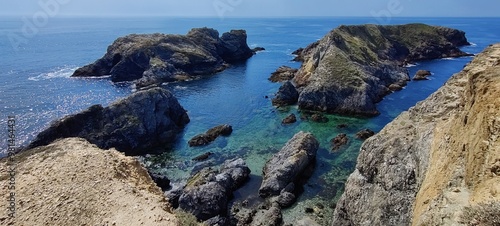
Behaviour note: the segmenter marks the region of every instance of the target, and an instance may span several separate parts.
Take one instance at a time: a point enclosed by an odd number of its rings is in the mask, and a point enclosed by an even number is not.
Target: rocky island
[[[138,87],[142,87],[174,81],[191,79],[198,76],[209,75],[222,71],[231,64],[241,62],[251,57],[254,53],[263,48],[250,49],[247,44],[247,35],[245,30],[231,30],[220,37],[217,30],[209,28],[194,28],[185,35],[157,34],[134,34],[119,38],[114,43],[108,47],[107,52],[104,56],[93,63],[80,68],[73,73],[72,77],[93,77],[110,76],[113,82],[133,81]]]
[[[297,100],[300,108],[306,110],[313,110],[339,114],[372,116],[378,114],[376,103],[393,90],[397,90],[406,85],[410,78],[404,64],[418,61],[449,57],[457,57],[471,55],[461,51],[458,47],[469,44],[463,31],[449,28],[419,24],[385,26],[379,25],[367,25],[341,26],[333,30],[320,40],[294,52],[297,56],[296,60],[304,62],[293,78],[300,94]],[[290,71],[282,68],[275,73],[290,73]],[[283,96],[280,92],[276,96]]]
[[[454,75],[445,85],[425,100],[400,115],[379,133],[369,139],[362,145],[355,170],[347,180],[345,191],[336,207],[333,225],[498,225],[500,200],[500,98],[500,43],[489,47],[459,73]]]
[[[54,122],[37,136],[27,148],[34,148],[40,146],[47,145],[58,139],[72,137],[78,137],[83,138],[103,149],[115,148],[130,155],[146,154],[147,150],[161,145],[170,143],[174,141],[179,131],[190,121],[185,109],[180,105],[175,97],[168,90],[157,87],[137,92],[126,98],[119,100],[107,107],[103,107],[100,105],[95,105],[79,113],[67,116]]]

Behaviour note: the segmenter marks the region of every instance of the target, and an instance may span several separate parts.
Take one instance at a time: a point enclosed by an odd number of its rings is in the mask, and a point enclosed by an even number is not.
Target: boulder
[[[189,141],[188,142],[189,146],[193,147],[194,146],[203,146],[208,144],[212,142],[220,136],[227,136],[231,135],[232,131],[232,126],[225,124],[224,125],[220,125],[212,128],[207,131],[206,133],[198,135],[194,137]]]
[[[271,159],[266,162],[263,171],[263,180],[258,194],[262,197],[266,197],[279,195],[284,188],[292,182],[297,181],[302,173],[306,170],[306,168],[315,163],[316,155],[319,145],[318,141],[316,139],[312,134],[303,132],[301,131],[295,135],[292,139],[288,141],[282,149],[277,153],[273,155]]]
[[[326,123],[330,120],[322,114],[320,113],[315,113],[311,115],[310,119],[315,122],[324,123]]]
[[[72,76],[77,77],[98,77],[111,75],[112,82],[134,81],[138,87],[142,87],[161,83],[213,74],[221,71],[228,67],[230,63],[235,63],[243,61],[251,57],[255,53],[247,46],[247,33],[243,30],[232,30],[219,37],[219,31],[209,28],[196,28],[189,31],[187,35],[151,34],[133,34],[118,38],[113,44],[109,46],[105,55],[93,63],[77,69]]]
[[[275,106],[279,107],[291,105],[296,104],[299,97],[299,93],[297,91],[295,87],[291,82],[287,81],[280,87],[276,95],[272,100],[272,104]]]
[[[146,90],[139,91],[104,108],[100,105],[95,105],[79,113],[67,116],[54,122],[46,129],[41,132],[27,148],[32,148],[48,144],[60,138],[75,137],[80,137],[85,139],[103,149],[108,149],[113,147],[122,152],[128,155],[135,155],[144,154],[153,148],[166,144],[171,143],[176,139],[177,135],[189,121],[189,117],[184,109],[173,95],[165,89],[159,87]]]
[[[283,82],[292,80],[294,78],[295,74],[298,70],[287,66],[280,66],[276,71],[272,73],[271,77],[268,79],[272,82]]]
[[[213,153],[211,152],[207,152],[203,154],[197,156],[192,159],[194,161],[203,161],[208,159]]]
[[[413,78],[413,80],[427,80],[427,77],[433,74],[430,71],[426,70],[418,70]]]
[[[294,82],[300,91],[298,102],[299,108],[303,110],[312,110],[345,115],[362,116],[375,116],[380,114],[375,105],[387,94],[404,86],[399,82],[410,80],[408,70],[403,67],[404,63],[448,57],[454,57],[471,55],[462,51],[457,47],[468,44],[464,31],[447,28],[422,24],[390,25],[369,25],[340,26],[328,33],[325,37],[303,49],[294,52],[297,56],[297,60],[303,62],[301,67],[295,75]]]
[[[349,140],[349,139],[346,134],[343,133],[338,135],[330,141],[330,142],[332,146],[332,150],[335,150],[333,151],[340,149],[342,146],[347,144]]]
[[[225,215],[229,199],[233,192],[245,183],[248,179],[250,174],[250,170],[242,159],[235,159],[224,162],[219,170],[215,170],[211,168],[206,168],[191,177],[188,181],[186,185],[181,191],[178,200],[178,205],[181,209],[194,215],[199,220],[204,221],[219,216]]]
[[[357,133],[356,132],[356,136],[358,139],[365,140],[375,135],[375,132],[369,129],[366,129],[362,130]]]
[[[283,119],[282,124],[292,124],[296,122],[297,120],[297,119],[295,115],[296,114],[290,114],[290,115]]]

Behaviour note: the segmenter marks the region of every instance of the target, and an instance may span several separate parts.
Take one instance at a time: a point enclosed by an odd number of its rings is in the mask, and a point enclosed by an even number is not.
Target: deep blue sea
[[[235,193],[237,199],[255,197],[261,178],[261,170],[266,160],[297,132],[301,130],[312,132],[321,143],[316,169],[297,204],[285,211],[285,222],[288,223],[307,215],[324,225],[328,225],[334,203],[341,193],[345,180],[354,167],[361,142],[352,138],[348,147],[334,153],[330,151],[330,139],[342,132],[352,137],[359,130],[366,128],[378,131],[399,114],[423,99],[436,90],[453,74],[461,70],[472,58],[445,59],[423,62],[409,68],[411,76],[419,69],[431,70],[433,74],[428,81],[410,82],[404,90],[387,96],[378,106],[382,114],[376,118],[361,119],[329,115],[330,122],[324,124],[303,121],[287,126],[280,125],[282,118],[291,113],[297,113],[296,106],[277,111],[264,96],[273,96],[279,86],[266,80],[281,64],[299,68],[300,64],[292,61],[291,52],[319,39],[332,29],[342,24],[354,24],[375,23],[374,18],[250,18],[246,19],[192,18],[51,18],[48,24],[27,37],[20,32],[24,22],[18,17],[0,18],[0,128],[0,147],[3,152],[7,146],[7,117],[12,115],[17,117],[17,142],[24,145],[52,121],[69,114],[78,112],[94,104],[106,105],[133,92],[130,84],[113,84],[107,79],[69,78],[76,68],[90,63],[103,56],[107,48],[116,38],[132,33],[165,33],[184,34],[194,27],[211,27],[217,29],[221,34],[232,29],[247,29],[249,45],[265,47],[266,51],[260,52],[243,64],[235,65],[223,72],[200,80],[164,85],[172,91],[189,114],[191,121],[173,148],[162,155],[147,157],[150,167],[168,174],[175,184],[179,184],[188,177],[192,167],[200,167],[191,158],[208,151],[215,152],[214,156],[207,164],[217,165],[224,159],[235,157],[244,157],[252,171],[251,179],[247,186]],[[463,48],[465,52],[478,53],[490,44],[500,42],[500,18],[392,18],[391,24],[398,24],[418,22],[455,28],[463,30],[472,44]],[[187,141],[192,137],[222,123],[232,124],[234,131],[230,137],[220,138],[210,146],[199,148],[188,148]],[[304,207],[321,206],[325,207],[320,214],[304,214]],[[14,34],[20,35],[24,41],[20,46],[13,45],[9,38]],[[348,129],[338,129],[337,124],[349,124]]]

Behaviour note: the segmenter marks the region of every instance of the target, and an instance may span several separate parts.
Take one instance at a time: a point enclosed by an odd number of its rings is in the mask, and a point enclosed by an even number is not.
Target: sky
[[[338,16],[393,17],[500,17],[500,0],[494,0],[14,0],[0,0],[0,15],[13,16],[40,16],[44,12],[51,16],[123,16],[127,17],[136,16],[172,16],[195,17],[295,17],[318,16]]]

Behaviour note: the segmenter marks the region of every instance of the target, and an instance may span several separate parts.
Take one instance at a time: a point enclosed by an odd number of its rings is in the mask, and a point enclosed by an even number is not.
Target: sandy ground
[[[68,138],[54,143],[48,146],[34,149],[17,155],[14,160],[18,163],[15,178],[15,186],[16,212],[14,218],[9,217],[8,202],[11,191],[8,186],[10,178],[8,171],[7,159],[0,160],[0,192],[2,196],[0,202],[0,225],[119,225],[144,225],[148,226],[161,225],[178,225],[175,216],[171,213],[167,203],[161,191],[154,183],[139,162],[114,150],[102,150],[82,139],[74,138]]]

